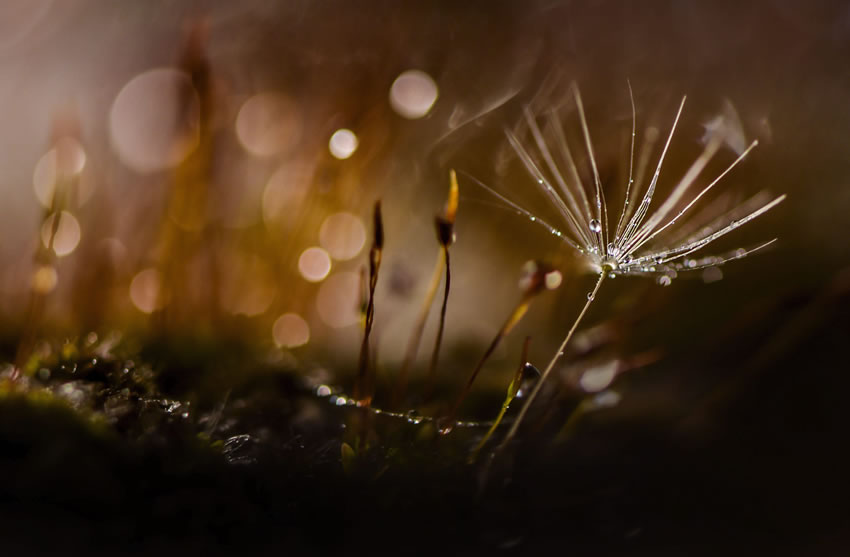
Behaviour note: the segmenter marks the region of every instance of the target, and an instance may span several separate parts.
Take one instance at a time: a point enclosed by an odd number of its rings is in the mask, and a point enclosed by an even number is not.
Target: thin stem
[[[504,440],[499,446],[497,450],[503,450],[507,445],[516,434],[524,418],[553,368],[562,355],[567,345],[571,339],[577,328],[597,294],[604,280],[606,273],[602,272],[599,276],[592,292],[588,297],[587,301],[558,349],[550,361],[513,423]]]
[[[522,383],[524,371],[528,361],[528,354],[531,337],[526,337],[523,347],[519,366],[508,388],[507,395],[497,416],[490,428],[476,447],[470,457],[469,461],[474,463],[481,449],[485,446],[497,429],[518,392]]]
[[[447,306],[451,283],[451,276],[450,259],[448,246],[443,246],[442,252],[445,265],[445,281],[443,298],[440,313],[439,324],[437,334],[429,368],[427,393],[425,397],[429,399],[436,379],[436,373],[444,330],[447,310]]]
[[[409,371],[416,357],[428,316],[442,277],[445,258],[441,249],[437,257],[430,282],[421,306],[419,314],[407,346],[404,359],[395,384],[391,405],[396,406],[404,396],[406,390]]]
[[[515,325],[519,322],[528,310],[533,294],[525,294],[494,338],[470,375],[465,386],[456,401],[449,416],[449,421],[453,421],[463,401],[470,391],[475,380],[486,362],[502,341],[510,332]]]

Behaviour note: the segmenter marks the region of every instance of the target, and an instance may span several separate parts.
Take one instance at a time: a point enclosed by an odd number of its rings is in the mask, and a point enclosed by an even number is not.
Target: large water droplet
[[[607,246],[607,251],[608,255],[612,257],[616,257],[619,254],[620,250],[614,243],[609,243]]]
[[[596,219],[592,219],[589,223],[589,227],[591,231],[595,233],[599,233],[600,232],[602,228],[600,222]]]

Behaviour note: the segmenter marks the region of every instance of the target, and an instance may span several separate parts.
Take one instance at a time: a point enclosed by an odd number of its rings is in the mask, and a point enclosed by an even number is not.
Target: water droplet
[[[696,261],[692,259],[687,259],[689,260],[684,261],[685,266],[689,268],[693,268],[697,266],[697,262]]]
[[[668,286],[672,283],[672,279],[669,276],[665,275],[660,277],[657,280],[658,284],[662,286]]]
[[[596,219],[592,219],[589,223],[589,227],[591,231],[595,233],[599,233],[600,232],[602,228],[600,222]]]
[[[619,254],[620,250],[614,243],[609,243],[607,246],[607,252],[609,256],[615,257]]]
[[[656,256],[655,258],[654,256],[654,260],[657,264],[661,264],[663,261],[663,256]]]
[[[627,264],[631,263],[632,259],[632,256],[630,255],[626,255],[622,258],[622,262],[623,264]]]
[[[621,399],[621,395],[614,391],[603,391],[595,395],[592,400],[595,409],[599,409],[610,408],[618,405]]]
[[[609,273],[608,276],[608,278],[612,279],[616,278],[616,274],[614,273]]]
[[[423,418],[416,410],[412,409],[406,413],[406,418],[409,423],[416,425],[420,424],[423,420]]]
[[[453,431],[455,424],[451,419],[443,417],[437,420],[437,430],[440,435],[447,435]]]
[[[316,395],[320,397],[324,397],[328,396],[332,394],[332,389],[327,385],[321,385],[316,388]]]
[[[592,292],[588,292],[587,295],[587,299],[588,301],[592,301],[594,298],[594,296]]]

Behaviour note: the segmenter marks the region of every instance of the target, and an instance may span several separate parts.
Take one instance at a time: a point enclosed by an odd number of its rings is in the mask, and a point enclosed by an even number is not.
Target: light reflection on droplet
[[[341,328],[353,325],[359,322],[358,302],[360,294],[360,276],[354,272],[338,272],[328,278],[320,287],[316,300],[317,312],[324,323],[333,328]]]
[[[49,216],[44,222],[41,229],[41,236],[43,244],[46,248],[52,248],[55,254],[60,257],[68,255],[74,251],[80,242],[81,234],[80,226],[76,218],[70,213],[66,211],[62,211],[59,215],[59,221],[54,234],[54,222],[56,217],[55,213]]]
[[[612,361],[587,369],[582,375],[579,381],[581,388],[587,392],[598,392],[607,388],[612,382],[616,376],[618,364],[617,359]]]
[[[321,248],[317,247],[310,247],[303,251],[298,260],[298,267],[302,277],[311,282],[319,282],[326,278],[331,268],[331,260],[328,252]]]
[[[235,129],[237,137],[247,152],[259,157],[267,157],[290,150],[299,141],[302,130],[301,118],[295,103],[287,97],[281,94],[268,92],[258,94],[250,98],[242,105],[236,118]]]
[[[304,345],[308,343],[310,338],[310,331],[308,323],[299,315],[295,313],[285,313],[276,319],[272,328],[272,336],[277,346],[292,348]]]
[[[366,230],[360,218],[350,213],[342,212],[328,216],[321,226],[319,235],[320,243],[335,260],[348,260],[356,256],[364,246],[366,239]]]
[[[161,308],[162,302],[160,294],[161,284],[161,279],[160,274],[155,268],[148,268],[137,273],[132,279],[129,290],[129,295],[131,300],[135,307],[144,313],[151,313]]]
[[[359,143],[357,136],[350,129],[339,129],[333,133],[329,141],[329,150],[334,157],[341,160],[347,159],[357,150]]]
[[[409,119],[416,119],[424,117],[432,108],[438,97],[438,88],[433,79],[427,73],[417,70],[408,70],[399,75],[391,86],[390,93],[390,102],[393,109],[400,115]]]
[[[32,280],[32,289],[37,293],[44,295],[52,291],[56,286],[58,282],[58,275],[56,270],[53,266],[47,265],[43,265],[38,268],[33,275]]]
[[[117,95],[110,111],[109,124],[111,142],[122,162],[138,172],[152,172],[172,167],[183,161],[197,144],[199,137],[200,115],[200,102],[189,76],[183,72],[170,68],[158,68],[138,75],[128,82]]]

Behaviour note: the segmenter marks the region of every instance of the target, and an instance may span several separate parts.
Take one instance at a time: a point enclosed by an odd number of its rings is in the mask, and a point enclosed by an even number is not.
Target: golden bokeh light
[[[44,222],[41,229],[41,237],[44,247],[51,249],[59,257],[67,256],[75,250],[79,243],[81,238],[81,231],[80,226],[76,218],[70,213],[66,211],[60,211],[58,223],[54,226],[56,217],[56,213],[50,215]]]
[[[268,157],[289,151],[299,142],[302,130],[301,116],[295,103],[283,94],[267,92],[258,94],[248,99],[241,107],[236,118],[235,129],[237,137],[246,151],[258,157]]]
[[[58,282],[58,275],[56,269],[50,265],[44,265],[38,267],[34,273],[32,279],[32,288],[36,293],[44,295],[52,291],[56,286]]]
[[[330,256],[326,250],[319,247],[310,247],[303,251],[300,256],[298,262],[298,268],[303,278],[311,282],[320,282],[326,278],[331,269],[331,260]]]
[[[295,313],[285,313],[276,319],[272,328],[272,334],[275,344],[280,347],[293,348],[307,344],[310,339],[310,329],[308,323],[299,315]]]
[[[391,86],[390,93],[390,103],[395,112],[407,119],[416,119],[424,117],[430,112],[438,97],[438,88],[431,76],[421,70],[408,70],[399,75]]]
[[[357,136],[350,129],[339,129],[333,133],[329,141],[329,152],[336,158],[342,160],[347,159],[352,156],[359,146],[359,141]]]
[[[349,260],[358,255],[364,246],[366,239],[366,231],[361,219],[355,215],[345,212],[341,212],[328,216],[321,225],[319,236],[321,245],[330,255],[335,260]]]
[[[263,192],[262,199],[262,212],[264,221],[268,227],[279,219],[288,219],[289,224],[294,224],[293,219],[305,198],[312,175],[312,167],[305,164],[295,164],[285,163],[278,168],[269,179]]]
[[[316,306],[320,317],[325,324],[334,328],[342,328],[357,324],[360,319],[358,308],[360,292],[360,277],[357,273],[345,271],[336,273],[328,278],[320,287],[316,301]]]
[[[109,127],[111,143],[123,163],[138,172],[147,173],[174,167],[185,159],[198,143],[200,127],[200,102],[190,77],[184,72],[170,68],[158,68],[139,74],[128,82],[116,96],[109,115]]]
[[[162,296],[160,294],[162,283],[160,274],[158,270],[154,268],[148,268],[137,273],[133,278],[130,284],[129,293],[130,298],[134,306],[140,311],[144,313],[149,314],[159,309],[163,306]]]
[[[40,158],[33,171],[33,187],[36,197],[42,206],[46,208],[51,208],[53,203],[57,185],[59,181],[75,177],[81,173],[86,163],[86,154],[81,144],[75,138],[66,136],[57,141],[56,145]],[[90,182],[81,182],[76,197],[80,204],[90,197],[92,190]]]

